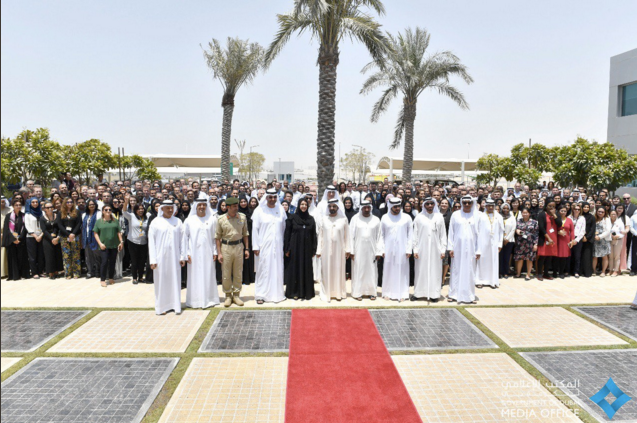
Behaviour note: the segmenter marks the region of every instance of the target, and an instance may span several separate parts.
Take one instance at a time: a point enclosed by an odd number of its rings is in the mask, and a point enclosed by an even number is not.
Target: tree
[[[248,180],[252,180],[253,175],[258,175],[263,169],[263,164],[265,161],[265,157],[261,154],[257,152],[253,152],[249,153],[241,154],[240,158],[241,166],[241,172],[248,175]]]
[[[117,167],[118,159],[112,152],[110,145],[97,139],[91,139],[86,141],[67,147],[66,153],[67,161],[67,170],[80,179],[80,183],[90,184],[92,174],[98,178],[102,177],[107,170]]]
[[[553,179],[562,186],[574,185],[597,189],[606,188],[610,191],[614,191],[621,186],[637,179],[637,156],[629,156],[625,149],[616,149],[611,143],[600,143],[579,137],[572,144],[556,148]]]
[[[328,184],[331,184],[334,178],[335,148],[335,102],[337,67],[339,63],[339,43],[345,37],[357,40],[365,45],[374,60],[381,60],[389,48],[387,39],[380,29],[381,25],[365,12],[364,8],[370,8],[379,15],[383,15],[385,10],[381,0],[295,0],[293,12],[277,15],[279,29],[266,54],[266,65],[270,65],[294,33],[310,32],[313,38],[320,42],[317,63],[319,67],[319,97],[317,147],[317,176],[320,196]]]
[[[131,180],[141,179],[142,180],[150,180],[161,179],[161,176],[152,160],[138,155],[121,156],[121,161],[120,163],[122,167],[124,179]]]
[[[247,40],[228,37],[225,50],[215,38],[209,44],[209,50],[204,50],[204,54],[208,67],[213,71],[213,78],[218,79],[223,87],[224,93],[222,99],[223,115],[221,153],[221,167],[222,179],[230,180],[230,146],[232,119],[235,103],[235,97],[240,87],[252,82],[263,66],[264,48],[257,43],[251,43]]]
[[[481,171],[485,171],[486,173],[479,174],[476,179],[479,184],[490,184],[492,180],[494,187],[502,177],[502,166],[503,158],[496,154],[486,154],[479,158],[476,164],[476,168]]]
[[[14,139],[3,138],[1,150],[2,162],[2,177],[5,182],[17,182],[32,179],[41,184],[47,185],[51,179],[57,177],[65,168],[65,157],[62,146],[58,143],[50,139],[49,129],[45,128],[39,128],[34,131],[24,130]]]
[[[367,175],[370,171],[370,164],[374,158],[374,154],[366,151],[363,149],[356,149],[344,154],[346,155],[341,159],[341,168],[346,172],[352,172],[352,180],[355,182],[361,182],[365,180]]]
[[[425,90],[433,90],[452,99],[463,109],[469,108],[463,94],[449,82],[451,76],[458,76],[469,85],[473,80],[458,57],[448,51],[426,55],[430,40],[430,35],[426,30],[419,28],[413,30],[407,28],[404,35],[399,33],[396,37],[388,34],[391,50],[384,58],[372,62],[363,69],[363,73],[373,69],[378,70],[366,80],[360,92],[366,95],[378,87],[384,87],[383,93],[372,109],[371,122],[377,122],[379,118],[388,108],[394,98],[400,93],[403,98],[403,104],[400,110],[393,138],[390,149],[398,148],[404,133],[405,137],[402,181],[410,182],[413,168],[414,128],[418,98]]]

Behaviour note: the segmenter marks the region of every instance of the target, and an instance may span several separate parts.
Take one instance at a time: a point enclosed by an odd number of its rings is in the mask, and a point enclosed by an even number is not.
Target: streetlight
[[[249,180],[251,184],[252,178],[252,149],[260,146],[258,145],[252,145],[254,146],[250,146],[249,151],[250,151],[249,170]]]
[[[361,160],[361,164],[362,168],[360,171],[359,175],[362,180],[362,178],[363,177],[365,162],[364,164],[363,153],[364,147],[363,147],[359,145],[353,145],[353,147],[357,147],[360,148]],[[358,181],[361,182],[363,181]]]

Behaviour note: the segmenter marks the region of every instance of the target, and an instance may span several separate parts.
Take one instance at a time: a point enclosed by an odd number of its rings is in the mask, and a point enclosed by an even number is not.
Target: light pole
[[[249,180],[251,184],[252,182],[252,149],[260,146],[258,145],[252,145],[254,146],[250,146],[249,151],[250,151],[249,168]]]
[[[363,152],[364,148],[362,146],[358,145],[353,145],[353,147],[356,147],[360,148],[360,152],[361,156],[360,157],[361,161],[361,165],[363,168],[359,170],[359,179],[363,179],[362,178],[364,171],[364,165]],[[359,180],[359,182],[363,182],[361,181]]]

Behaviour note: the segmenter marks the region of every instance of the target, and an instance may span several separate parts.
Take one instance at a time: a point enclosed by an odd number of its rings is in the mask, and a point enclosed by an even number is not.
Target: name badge
[[[72,227],[66,227],[67,232],[68,231],[72,231]]]
[[[526,235],[521,236],[525,239],[526,239],[529,237]]]
[[[554,231],[554,229],[550,229],[549,232],[549,233],[553,233]]]

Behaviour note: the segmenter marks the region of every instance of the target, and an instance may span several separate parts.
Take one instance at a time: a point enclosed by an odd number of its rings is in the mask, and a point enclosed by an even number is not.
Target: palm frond
[[[392,100],[397,96],[398,90],[396,86],[391,86],[385,90],[378,101],[374,105],[372,110],[371,121],[373,122],[377,122],[379,118],[388,108]]]
[[[229,37],[225,48],[221,46],[220,42],[214,38],[209,44],[209,50],[204,50],[204,56],[210,69],[212,70],[214,78],[219,80],[224,89],[224,93],[233,96],[242,85],[252,82],[263,66],[264,54],[264,48],[257,43],[251,43],[247,40],[243,40]]]
[[[394,134],[394,138],[392,144],[390,145],[390,149],[395,149],[399,147],[402,139],[405,127],[404,112],[404,106],[400,110],[395,129]]]
[[[289,40],[293,33],[298,31],[300,36],[305,30],[312,29],[314,22],[311,17],[311,16],[303,12],[293,12],[286,14],[281,14],[277,15],[277,19],[279,27],[274,39],[268,48],[265,54],[265,61],[264,65],[267,69],[276,57],[282,50],[285,45]]]
[[[375,62],[382,63],[385,59],[386,54],[391,50],[390,44],[386,36],[380,29],[380,25],[371,17],[363,13],[358,13],[354,15],[343,17],[341,21],[342,30],[341,37],[348,36],[353,39],[356,39],[364,44]]]
[[[433,90],[437,90],[439,94],[444,95],[448,97],[458,104],[459,107],[463,109],[468,110],[469,106],[464,96],[458,89],[451,85],[446,82],[441,83],[437,83],[430,86]]]

